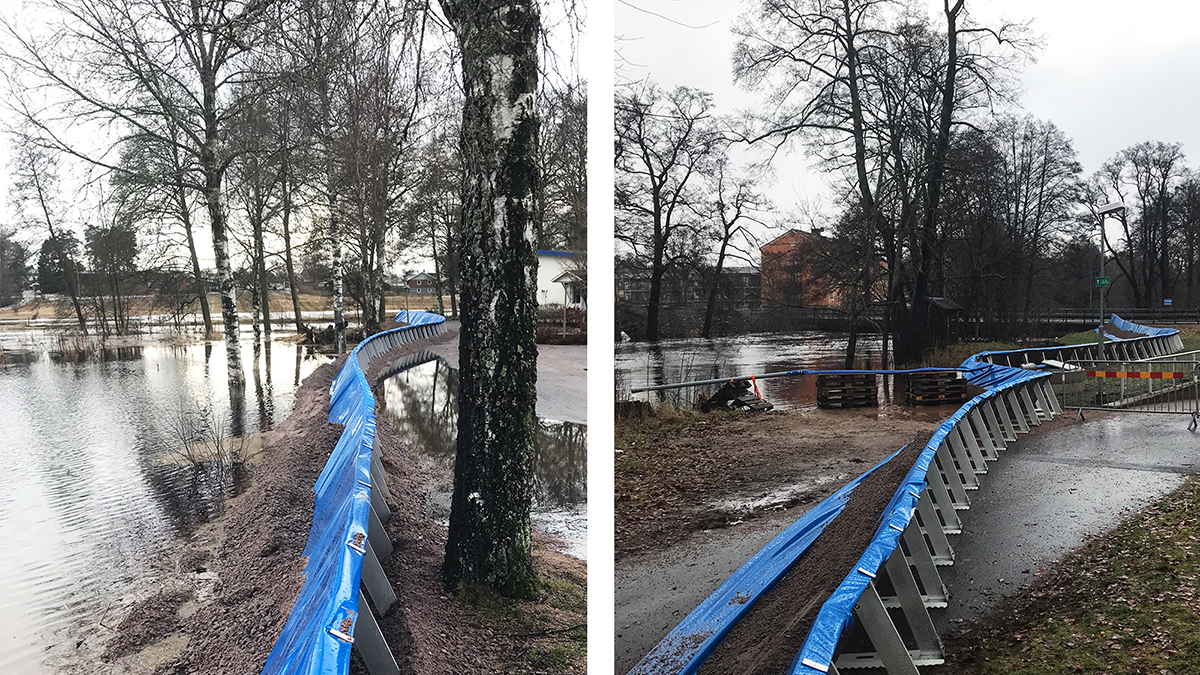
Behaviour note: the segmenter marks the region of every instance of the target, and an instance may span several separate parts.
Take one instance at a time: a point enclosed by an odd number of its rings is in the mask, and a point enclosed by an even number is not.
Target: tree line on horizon
[[[200,311],[207,336],[214,336],[213,313],[222,313],[227,341],[238,324],[232,312],[239,289],[250,298],[255,334],[270,336],[271,320],[263,308],[272,286],[287,286],[296,331],[311,333],[299,309],[302,287],[332,295],[336,344],[345,346],[347,304],[358,309],[368,333],[385,320],[386,271],[403,263],[433,267],[439,311],[457,316],[460,292],[458,248],[461,235],[463,167],[460,138],[463,93],[452,29],[436,5],[304,0],[137,3],[120,0],[53,0],[40,25],[23,25],[11,16],[3,24],[9,105],[13,112],[10,200],[17,216],[0,236],[10,274],[0,273],[0,299],[12,301],[36,279],[44,292],[63,292],[80,331],[123,332],[128,328],[129,289],[149,295],[165,315]],[[581,249],[586,239],[585,85],[568,77],[544,78],[536,104],[541,121],[538,248]],[[72,131],[77,124],[114,139],[107,146]],[[209,292],[219,293],[221,307],[210,307]]]
[[[790,227],[820,232],[826,240],[819,250],[798,253],[794,264],[811,283],[838,290],[852,331],[845,362],[853,362],[858,318],[869,311],[881,314],[885,345],[892,339],[897,363],[918,361],[935,341],[930,298],[948,297],[970,313],[1017,325],[1039,307],[1089,307],[1103,246],[1113,284],[1109,302],[1149,308],[1170,297],[1175,307],[1200,307],[1200,281],[1195,264],[1200,223],[1200,172],[1188,166],[1180,144],[1149,140],[1118,152],[1091,176],[1085,176],[1070,139],[1054,123],[1028,115],[1019,106],[1019,70],[1041,45],[1025,24],[983,25],[970,17],[967,0],[944,0],[941,14],[924,15],[895,0],[806,0],[791,3],[755,2],[735,25],[734,74],[737,84],[761,95],[761,104],[746,112],[719,116],[709,93],[687,86],[666,90],[647,80],[620,87],[616,102],[617,230],[626,258],[648,278],[645,339],[657,340],[663,279],[694,269],[702,281],[706,314],[713,313],[732,243],[747,261],[761,243],[745,225],[753,218],[769,238]],[[797,144],[813,157],[833,188],[835,208],[820,214],[777,214],[755,188],[770,166],[741,166],[733,171],[746,177],[744,189],[729,189],[729,149],[740,142],[776,151]],[[1129,207],[1106,228],[1117,236],[1100,237],[1097,208],[1121,200]],[[708,337],[712,321],[705,319],[698,332]]]

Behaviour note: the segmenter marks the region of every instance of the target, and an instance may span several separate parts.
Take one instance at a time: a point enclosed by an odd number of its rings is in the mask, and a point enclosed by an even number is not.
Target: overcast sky
[[[1086,175],[1095,171],[1103,161],[1125,148],[1147,139],[1182,143],[1190,167],[1200,167],[1200,3],[1182,0],[1145,0],[1138,2],[1063,0],[967,0],[967,7],[978,20],[989,23],[999,17],[1014,20],[1032,19],[1032,31],[1044,38],[1044,48],[1020,76],[1024,90],[1020,103],[1025,111],[1056,124],[1073,141]],[[621,79],[650,78],[664,86],[687,85],[711,91],[721,114],[753,106],[757,98],[732,84],[730,57],[733,41],[729,25],[750,6],[740,0],[617,0],[616,27]],[[825,200],[827,177],[808,170],[802,149],[797,148],[776,162],[777,183],[768,190],[779,212],[790,212],[806,200]],[[941,0],[928,3],[936,21],[943,22]]]

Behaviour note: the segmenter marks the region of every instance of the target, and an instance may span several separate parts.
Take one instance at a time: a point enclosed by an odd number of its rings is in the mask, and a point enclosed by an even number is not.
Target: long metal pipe
[[[635,388],[631,388],[631,393],[639,393],[649,391],[674,389],[725,383],[793,376],[817,374],[906,374],[920,372],[966,372],[964,368],[953,368],[927,367],[923,368],[896,370],[814,370],[802,369],[760,374],[702,380]]]

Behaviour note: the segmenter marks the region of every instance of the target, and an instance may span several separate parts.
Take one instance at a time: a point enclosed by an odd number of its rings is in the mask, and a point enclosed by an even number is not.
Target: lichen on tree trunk
[[[443,0],[442,5],[461,46],[465,98],[461,146],[465,169],[460,270],[462,326],[460,336],[460,385],[457,450],[449,535],[443,572],[448,589],[465,584],[486,584],[505,596],[529,598],[537,590],[531,550],[532,465],[536,427],[536,257],[535,252],[538,121],[535,102],[538,73],[537,45],[541,23],[535,1]]]

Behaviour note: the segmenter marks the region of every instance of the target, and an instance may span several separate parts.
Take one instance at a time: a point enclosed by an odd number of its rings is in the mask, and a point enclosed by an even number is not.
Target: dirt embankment
[[[641,419],[621,419],[616,421],[616,553],[618,561],[633,554],[655,553],[676,545],[698,531],[724,527],[797,506],[810,507],[918,435],[930,433],[956,406],[921,408],[900,407],[758,413],[721,413],[663,412]]]
[[[225,515],[199,529],[173,556],[177,575],[158,593],[133,605],[108,641],[96,647],[95,659],[82,655],[60,670],[73,673],[129,673],[163,675],[254,675],[260,672],[302,585],[305,560],[301,556],[311,523],[314,501],[312,486],[344,427],[327,422],[330,385],[346,356],[319,368],[299,386],[293,413],[268,435],[251,488],[228,504]],[[446,529],[428,519],[424,505],[427,478],[405,445],[394,438],[384,417],[379,420],[384,462],[389,471],[393,518],[386,526],[396,550],[383,562],[400,600],[380,622],[403,673],[494,673],[513,662],[524,668],[541,661],[559,664],[558,672],[582,672],[586,649],[585,629],[560,624],[584,623],[586,568],[584,562],[542,550],[537,551],[537,564],[547,590],[537,602],[514,603],[492,598],[487,605],[447,594],[441,589],[440,568]],[[457,330],[438,337],[398,347],[387,355],[395,358],[457,337]],[[351,672],[363,670],[357,662]]]
[[[739,621],[700,669],[702,675],[774,675],[787,671],[807,636],[819,609],[853,567],[872,538],[879,522],[879,517],[928,441],[931,434],[910,438],[908,447],[888,463],[866,478],[853,490],[845,508],[828,526],[782,580]]]

